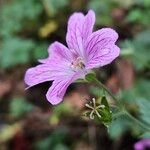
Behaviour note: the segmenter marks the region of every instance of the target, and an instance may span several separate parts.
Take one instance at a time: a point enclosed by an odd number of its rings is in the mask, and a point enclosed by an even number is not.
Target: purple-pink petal
[[[143,139],[139,141],[136,143],[135,142],[134,149],[137,150],[145,150],[146,148],[150,148],[150,139],[146,138],[148,139]]]
[[[86,53],[87,63],[88,69],[95,68],[106,65],[107,64],[111,63],[115,58],[119,56],[120,50],[115,44],[118,38],[118,35],[113,29],[109,28],[104,28],[102,29],[97,31],[91,34],[88,38],[85,44]]]
[[[110,64],[114,59],[118,57],[120,52],[120,48],[117,46],[113,44],[111,45],[111,44],[104,47],[101,49],[99,49],[99,54],[98,52],[96,53],[95,54],[92,59],[88,62],[86,68],[89,69],[101,67],[105,65]],[[102,50],[102,54],[101,52]]]
[[[70,49],[76,52],[76,54],[80,55],[80,56],[84,57],[84,49],[83,44],[88,37],[92,32],[95,21],[95,15],[93,11],[91,9],[85,17],[82,13],[75,13],[69,18],[68,25],[67,33],[66,38],[67,44],[69,48]]]
[[[72,61],[73,58],[72,55],[71,51],[64,45],[58,42],[54,42],[53,45],[52,43],[48,50],[49,52],[51,57],[54,57],[54,59],[59,59],[67,61],[70,61],[68,62]]]
[[[67,47],[66,47],[62,44],[58,42],[53,42],[55,43],[51,44],[48,50],[49,52],[49,56],[47,59],[41,60],[39,61],[43,63],[43,64],[37,66],[32,68],[28,69],[25,75],[25,83],[30,87],[43,82],[53,80],[57,77],[60,77],[72,75],[72,70],[69,69],[70,62],[71,62],[73,58],[72,59],[72,54]]]
[[[70,84],[80,77],[82,77],[83,74],[81,73],[74,73],[74,74],[67,77],[64,77],[58,78],[54,81],[52,85],[49,89],[46,95],[47,100],[52,104],[55,105],[59,104],[63,99],[64,96],[67,89]]]
[[[72,61],[73,57],[73,55],[71,51],[64,45],[59,42],[55,42],[53,43],[49,46],[48,51],[49,55],[47,59],[41,60],[39,61],[42,63],[51,63],[52,61],[56,62],[57,61],[64,61],[68,62]]]
[[[88,38],[85,44],[86,53],[87,57],[90,55],[94,55],[96,51],[97,51],[103,47],[109,44],[115,44],[116,40],[117,42],[118,36],[117,32],[110,28],[104,28],[102,29],[101,29],[92,33]]]
[[[52,85],[49,89],[46,95],[47,100],[51,103],[51,104],[56,105],[62,101],[65,94],[66,90],[70,83],[69,80],[61,80],[57,79],[59,80],[55,80]]]
[[[79,48],[78,43],[79,45],[78,40],[79,42],[78,37],[80,37],[82,36],[82,27],[84,19],[84,15],[81,13],[75,13],[69,18],[68,25],[67,33],[66,37],[66,41],[69,48],[70,49],[78,50]]]
[[[52,80],[56,79],[55,78],[55,73],[54,75],[50,69],[50,67],[46,64],[42,64],[40,65],[39,65],[35,67],[31,68],[26,71],[25,78],[24,80],[26,84],[30,87],[40,83]]]
[[[95,25],[95,13],[91,10],[90,9],[85,17],[82,29],[82,36],[85,41],[88,37],[88,36],[92,34],[94,23]]]

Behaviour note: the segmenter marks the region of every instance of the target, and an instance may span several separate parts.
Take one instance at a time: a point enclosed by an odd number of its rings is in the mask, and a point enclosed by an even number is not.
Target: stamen
[[[82,58],[80,57],[79,56],[76,60],[71,63],[71,68],[74,70],[80,70],[85,68],[84,62]]]

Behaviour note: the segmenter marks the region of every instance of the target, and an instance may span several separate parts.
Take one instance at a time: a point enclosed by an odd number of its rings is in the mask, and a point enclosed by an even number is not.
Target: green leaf
[[[42,7],[41,3],[35,0],[24,0],[26,1],[20,0],[15,0],[8,3],[5,3],[3,7],[1,7],[2,9],[0,15],[1,20],[0,29],[0,35],[2,35],[4,37],[9,37],[15,34],[24,28],[27,30],[27,29],[31,29],[32,30],[37,28],[35,27],[39,24],[36,24],[36,22],[39,16],[42,11]]]
[[[38,59],[42,59],[46,58],[48,54],[47,51],[48,44],[46,43],[38,43],[35,47],[33,51],[33,59],[37,61]]]
[[[120,117],[115,120],[113,120],[108,129],[108,132],[111,138],[114,139],[115,137],[115,139],[121,136],[124,132],[128,130],[129,126],[128,121],[123,115],[122,117]]]
[[[143,138],[150,138],[150,132],[146,132],[140,137]]]
[[[143,31],[136,35],[132,41],[127,41],[127,40],[121,43],[122,48],[125,49],[127,49],[125,50],[129,52],[127,53],[131,53],[130,58],[133,62],[137,70],[140,71],[147,69],[149,69],[150,67],[150,59],[149,54],[150,56],[150,51],[148,50],[150,46],[150,37],[149,39],[150,34],[150,30],[146,30],[144,31]]]
[[[57,106],[53,108],[53,109],[54,114],[58,114],[56,115],[61,116],[63,114],[67,114],[71,112],[72,110],[68,104],[67,103],[63,103],[63,104]]]
[[[110,111],[109,105],[105,96],[104,95],[101,99],[101,104],[105,106],[105,110],[106,109]]]
[[[101,109],[99,109],[99,112],[101,116],[101,119],[100,119],[104,125],[109,126],[112,120],[112,114],[110,110],[109,103],[108,105],[107,99],[104,95],[101,99],[101,105],[104,105],[105,107]]]
[[[52,115],[51,115],[49,120],[50,124],[57,124],[59,121],[63,116],[67,116],[71,114],[72,114],[73,110],[71,108],[69,104],[64,102],[65,103],[60,104],[62,105],[58,105],[54,107],[53,106],[53,111]]]
[[[78,79],[74,82],[77,83],[82,83],[87,82],[83,79]]]
[[[69,0],[42,0],[42,2],[48,15],[51,16],[53,16],[63,8],[66,6],[67,6],[67,5],[69,2]]]
[[[150,126],[150,110],[149,112],[150,108],[150,100],[145,99],[143,98],[139,98],[138,100],[137,98],[137,103],[139,107],[140,115],[141,119]]]
[[[69,150],[68,147],[63,144],[59,143],[61,144],[57,144],[54,148],[54,150]]]
[[[33,105],[26,101],[24,98],[20,97],[16,97],[15,99],[14,97],[11,101],[10,106],[10,112],[11,116],[16,118],[20,117],[26,113],[27,112],[31,111],[33,109]]]
[[[50,146],[52,141],[52,137],[51,136],[46,138],[45,138],[35,143],[34,147],[36,148],[34,149],[40,150],[44,150],[42,149],[47,150],[51,147]]]
[[[59,128],[50,134],[51,135],[46,138],[38,141],[34,144],[34,148],[37,150],[44,150],[42,149],[47,150],[57,150],[59,148],[61,149],[62,147],[62,150],[68,150],[66,146],[63,144],[66,140],[68,138],[67,135],[67,131],[66,129],[61,127],[61,129],[59,129]]]
[[[122,99],[127,102],[130,103],[136,103],[137,100],[142,97],[146,99],[149,99],[150,95],[149,88],[150,90],[150,81],[146,79],[138,78],[137,77],[137,82],[136,80],[135,84],[131,89],[125,90],[122,92]]]
[[[143,25],[144,26],[149,26],[150,21],[149,20],[150,15],[149,8],[145,8],[144,10],[140,8],[134,8],[136,9],[131,9],[131,10],[128,15],[127,18],[128,21],[130,22],[139,23]],[[145,15],[146,14],[148,15]]]
[[[95,22],[101,25],[108,25],[112,24],[112,17],[109,16],[109,15],[111,12],[113,8],[114,4],[114,3],[113,1],[105,0],[100,0],[102,1],[98,0],[93,0],[89,1],[88,5],[88,9],[90,9],[94,10],[97,16],[97,21]]]
[[[89,81],[89,82],[93,81],[93,80],[96,76],[95,72],[91,72],[85,76],[85,80]]]
[[[31,51],[35,48],[35,45],[33,41],[31,40],[27,40],[14,37],[15,38],[11,38],[5,39],[5,40],[0,46],[1,49],[0,54],[0,66],[3,68],[9,68],[19,64],[23,64],[28,62],[30,60],[31,54],[30,55]]]
[[[94,95],[96,97],[101,97],[102,96],[104,91],[103,90],[103,89],[98,87],[92,86],[90,86],[89,89],[90,93]]]

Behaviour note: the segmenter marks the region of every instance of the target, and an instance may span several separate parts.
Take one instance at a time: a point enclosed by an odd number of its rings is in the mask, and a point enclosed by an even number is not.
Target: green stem
[[[130,114],[125,108],[126,107],[122,108],[121,102],[107,89],[107,87],[94,77],[93,76],[92,81],[93,81],[101,88],[107,92],[118,104],[120,107],[121,105],[120,111],[118,115],[118,116],[123,115],[129,116],[127,117],[129,118],[139,125],[140,127],[147,131],[150,131],[150,128],[140,121]]]
[[[120,103],[118,99],[107,89],[107,87],[98,80],[95,78],[93,78],[93,82],[94,80],[96,84],[107,92],[116,102]]]
[[[114,114],[113,115],[113,120],[117,119],[119,117],[123,116],[125,113],[122,111],[119,112]]]
[[[137,119],[128,112],[125,110],[126,117],[127,115],[128,117],[129,118],[139,125],[141,128],[145,129],[145,130],[150,132],[150,128],[146,125]]]

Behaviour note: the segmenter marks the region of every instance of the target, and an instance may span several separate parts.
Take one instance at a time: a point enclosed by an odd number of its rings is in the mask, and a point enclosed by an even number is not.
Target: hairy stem
[[[118,103],[120,103],[118,99],[109,91],[105,85],[101,83],[98,79],[94,78],[93,77],[93,81],[101,88],[105,91]]]
[[[146,125],[137,119],[129,113],[130,112],[125,111],[125,115],[129,117],[127,118],[129,118],[139,125],[141,128],[145,129],[145,130],[150,132],[150,128]]]
[[[124,115],[125,115],[136,123],[143,129],[147,131],[150,131],[150,128],[146,125],[137,119],[128,112],[125,108],[126,107],[122,107],[122,105],[120,101],[108,90],[106,86],[99,81],[99,80],[94,77],[92,79],[97,85],[108,93],[117,103],[120,107],[119,106],[120,110],[119,115],[117,116]]]

